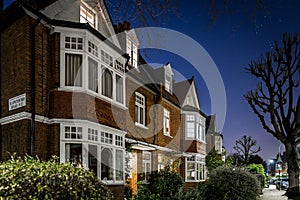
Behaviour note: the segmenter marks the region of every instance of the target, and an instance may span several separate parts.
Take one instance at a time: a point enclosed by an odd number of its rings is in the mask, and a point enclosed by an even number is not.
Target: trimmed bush
[[[255,200],[259,197],[260,189],[259,184],[255,176],[244,169],[238,168],[219,167],[212,171],[207,182],[199,187],[200,196],[207,200],[212,200],[210,199],[219,200]]]
[[[158,172],[153,172],[150,176],[148,183],[140,183],[136,199],[140,200],[143,199],[162,199],[164,200],[169,199],[173,199],[177,192],[182,188],[184,183],[181,177],[176,172],[168,171],[162,171]]]
[[[99,199],[106,200],[113,199],[113,196],[111,192],[93,173],[81,168],[75,167],[70,164],[59,164],[57,158],[54,158],[46,162],[42,162],[26,155],[23,159],[20,157],[13,157],[9,160],[0,164],[0,199],[4,198],[5,199]]]

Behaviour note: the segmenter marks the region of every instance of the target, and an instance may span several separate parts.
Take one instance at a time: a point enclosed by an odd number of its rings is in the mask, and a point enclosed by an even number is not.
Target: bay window
[[[125,63],[126,59],[121,55],[98,41],[94,38],[90,36],[77,33],[79,34],[64,35],[63,33],[61,39],[61,44],[63,48],[61,52],[62,61],[61,66],[61,72],[63,72],[60,77],[61,79],[61,87],[68,90],[72,87],[76,90],[86,90],[93,95],[101,97],[113,103],[120,104],[124,106],[125,102]]]
[[[107,184],[124,184],[124,153],[125,149],[124,140],[124,132],[117,130],[112,130],[102,125],[97,126],[90,123],[79,123],[76,125],[69,125],[61,124],[61,138],[60,159],[62,163],[70,162],[72,164],[76,166],[85,168],[91,171],[102,181]]]
[[[204,156],[200,156],[194,155],[196,156],[187,157],[186,160],[186,181],[192,182],[197,181],[201,181],[205,180],[205,158]]]
[[[203,119],[202,119],[197,115],[187,114],[186,117],[186,139],[195,140],[199,140],[203,142],[205,142],[205,130],[204,123],[205,123]]]

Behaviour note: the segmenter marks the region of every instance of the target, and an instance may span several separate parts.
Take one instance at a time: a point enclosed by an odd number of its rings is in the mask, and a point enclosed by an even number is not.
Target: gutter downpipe
[[[31,66],[31,109],[31,124],[30,143],[30,155],[33,156],[34,156],[34,149],[35,131],[35,106],[36,100],[35,102],[36,93],[35,88],[36,90],[36,80],[35,76],[36,68],[36,61],[35,63],[36,53],[35,49],[36,43],[36,39],[35,34],[37,25],[38,25],[41,20],[40,18],[37,18],[33,24],[31,28],[31,37],[32,41],[31,48],[31,61],[32,59]]]

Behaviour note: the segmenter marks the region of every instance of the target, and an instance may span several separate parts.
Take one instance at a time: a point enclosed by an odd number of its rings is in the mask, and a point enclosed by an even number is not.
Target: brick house
[[[205,179],[206,133],[207,116],[201,111],[194,78],[176,83],[173,79],[174,74],[170,62],[154,70],[138,53],[139,42],[134,32],[129,29],[129,22],[114,27],[104,1],[78,0],[53,0],[49,1],[31,1],[31,5],[23,1],[17,1],[0,14],[0,63],[1,91],[0,135],[1,161],[9,158],[8,152],[12,153],[36,155],[43,160],[47,160],[53,155],[59,156],[61,163],[70,162],[93,171],[98,178],[108,185],[119,200],[124,197],[124,187],[127,177],[133,190],[137,191],[137,182],[146,180],[151,172],[168,168],[178,172],[184,179],[188,188]],[[119,32],[118,37],[112,37]]]

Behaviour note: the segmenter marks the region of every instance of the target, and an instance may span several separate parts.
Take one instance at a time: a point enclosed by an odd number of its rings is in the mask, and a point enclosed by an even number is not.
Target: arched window
[[[113,157],[112,150],[108,148],[104,148],[102,149],[101,158],[101,180],[113,180]]]
[[[112,73],[109,69],[105,68],[103,71],[102,80],[102,95],[106,96],[110,98],[112,98],[113,84],[113,77]]]

